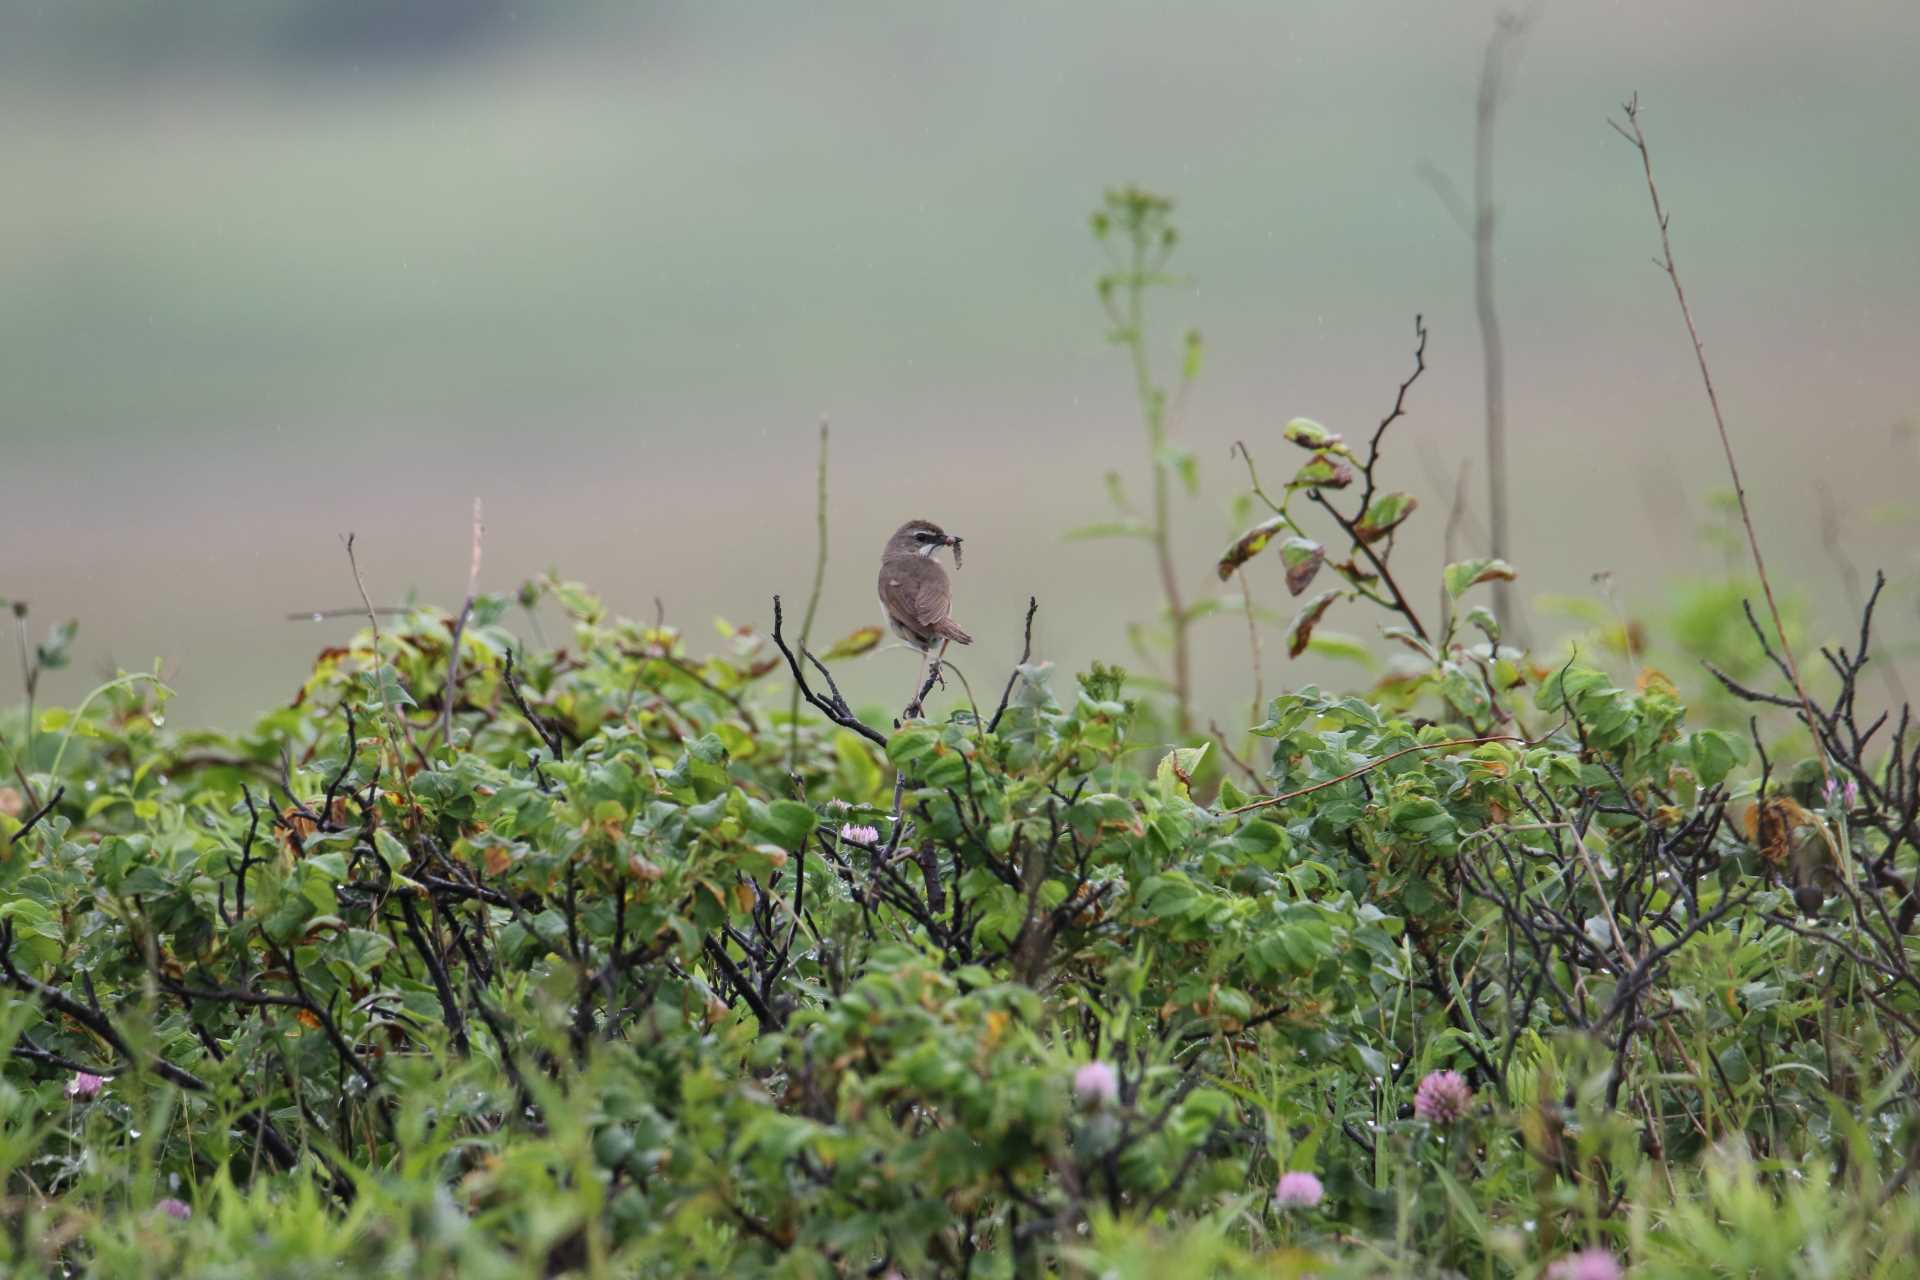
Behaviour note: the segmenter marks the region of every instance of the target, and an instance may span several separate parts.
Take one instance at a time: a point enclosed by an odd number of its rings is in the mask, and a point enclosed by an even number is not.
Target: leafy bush
[[[773,629],[729,628],[721,652],[696,657],[674,627],[619,617],[580,584],[541,578],[518,597],[569,619],[564,648],[527,646],[504,625],[510,600],[481,596],[457,616],[422,606],[320,654],[296,699],[236,736],[169,728],[157,678],[121,676],[76,708],[24,709],[1,732],[17,785],[0,794],[0,1042],[4,1260],[13,1274],[786,1275],[1608,1275],[1896,1275],[1920,1238],[1913,1058],[1920,990],[1913,966],[1920,757],[1907,717],[1863,723],[1858,685],[1870,634],[1832,653],[1833,686],[1798,739],[1691,720],[1672,682],[1648,668],[1628,688],[1580,658],[1541,665],[1506,644],[1475,590],[1514,571],[1483,560],[1446,569],[1447,615],[1428,629],[1391,571],[1393,540],[1414,503],[1374,484],[1381,437],[1402,411],[1407,386],[1364,455],[1313,422],[1291,422],[1274,447],[1307,450],[1302,470],[1221,562],[1221,577],[1271,565],[1295,596],[1328,573],[1291,628],[1295,653],[1334,603],[1385,608],[1403,660],[1365,697],[1300,687],[1267,702],[1248,765],[1222,744],[1155,745],[1153,694],[1104,665],[1067,682],[1023,659],[996,703],[901,723],[847,706],[826,666]],[[1721,677],[1722,697],[1772,717],[1801,705],[1770,684],[1779,658],[1755,626],[1753,660]],[[1303,503],[1339,529],[1331,548],[1302,527]]]

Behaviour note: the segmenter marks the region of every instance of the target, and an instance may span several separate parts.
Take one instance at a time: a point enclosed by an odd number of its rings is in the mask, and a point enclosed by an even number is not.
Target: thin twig
[[[1483,379],[1490,529],[1489,555],[1501,560],[1507,557],[1509,545],[1504,366],[1504,351],[1494,293],[1494,236],[1496,220],[1493,192],[1493,132],[1513,62],[1513,51],[1526,30],[1527,20],[1514,14],[1500,14],[1484,54],[1476,108],[1474,190],[1475,302],[1483,349]],[[1497,579],[1493,585],[1494,612],[1503,626],[1518,634],[1521,630],[1511,608],[1509,583]]]
[[[556,761],[564,758],[563,744],[557,734],[529,706],[521,693],[513,673],[514,660],[510,649],[505,657],[504,678],[511,697],[522,714],[549,750]]]
[[[315,610],[290,612],[285,615],[285,620],[293,622],[316,622],[341,618],[366,616],[368,609],[363,605]],[[386,616],[401,616],[413,611],[413,606],[382,606],[373,608],[372,612]]]
[[[19,829],[10,837],[8,843],[10,848],[14,845],[53,810],[64,796],[65,789],[63,785],[58,787],[49,799],[26,819]]]
[[[1254,714],[1259,715],[1265,707],[1262,649],[1256,618],[1256,608],[1251,596],[1250,582],[1243,563],[1236,572],[1241,584],[1255,685]]]
[[[1630,129],[1610,120],[1609,124],[1638,151],[1661,241],[1662,257],[1659,264],[1671,283],[1687,329],[1729,471],[1750,550],[1791,681],[1825,781],[1831,781],[1830,765],[1819,735],[1819,721],[1802,681],[1759,545],[1749,503],[1699,334],[1674,261],[1669,232],[1670,217],[1663,205],[1651,167],[1650,152],[1641,127],[1637,93],[1622,106]]]
[[[1023,650],[1021,658],[1010,674],[1001,699],[994,715],[987,725],[987,733],[994,733],[1002,717],[1007,709],[1012,692],[1021,671],[1031,660],[1033,619],[1037,610],[1037,596],[1030,596],[1028,609],[1025,617]]]
[[[829,421],[825,415],[820,419],[816,483],[816,514],[817,540],[816,559],[812,584],[798,639],[800,649],[805,652],[808,647],[823,587],[828,554],[828,467]],[[796,682],[790,700],[790,721],[789,772],[797,768],[801,690]]]
[[[1286,802],[1353,779],[1368,773],[1393,760],[1412,753],[1456,747],[1480,745],[1496,742],[1516,742],[1531,746],[1536,745],[1538,740],[1507,734],[1495,734],[1485,736],[1414,745],[1387,754],[1345,774],[1290,792],[1252,802],[1235,808],[1222,811],[1226,815],[1238,814]]]
[[[839,692],[826,668],[809,653],[808,658],[828,681],[831,698],[824,698],[814,692],[807,682],[798,658],[782,635],[783,612],[781,598],[775,594],[773,639],[786,661],[804,698],[832,722],[856,732],[883,748],[887,745],[887,737],[858,719]]]
[[[464,603],[453,630],[443,699],[441,739],[450,744],[454,709],[457,700],[460,651],[464,630],[473,611],[482,556],[483,525],[481,500],[477,495],[473,501],[471,550],[469,579]]]
[[[350,566],[372,633],[372,646],[374,683],[381,707],[383,724],[389,736],[388,747],[394,754],[393,770],[402,791],[411,794],[405,770],[401,765],[399,742],[392,739],[404,735],[405,727],[399,721],[387,699],[385,683],[380,678],[384,663],[381,653],[381,637],[377,611],[372,604],[357,563],[354,533],[350,532],[343,538]],[[402,730],[402,734],[395,734],[396,725]]]

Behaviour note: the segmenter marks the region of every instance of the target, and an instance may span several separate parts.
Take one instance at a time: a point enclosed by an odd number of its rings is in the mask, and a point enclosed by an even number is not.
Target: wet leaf
[[[1220,559],[1217,569],[1219,578],[1224,581],[1244,564],[1262,551],[1274,537],[1292,525],[1285,516],[1276,515],[1243,534],[1230,546]]]
[[[1208,743],[1200,746],[1176,748],[1163,757],[1156,769],[1155,782],[1162,795],[1172,795],[1176,781],[1183,791],[1191,785],[1193,775],[1199,767],[1209,748]]]
[[[1346,447],[1340,435],[1330,432],[1320,424],[1305,418],[1294,418],[1283,427],[1282,432],[1285,439],[1304,448],[1345,453]]]
[[[1491,581],[1513,581],[1517,576],[1517,571],[1503,559],[1483,558],[1448,564],[1443,573],[1444,586],[1450,597],[1457,598],[1472,586]]]
[[[823,660],[839,660],[863,655],[875,649],[884,637],[884,630],[878,625],[866,625],[857,629],[833,643],[821,656]]]
[[[1312,637],[1313,631],[1330,606],[1341,593],[1337,590],[1329,590],[1321,593],[1308,602],[1296,615],[1289,627],[1287,636],[1290,657],[1297,657],[1305,651]]]
[[[1280,546],[1279,553],[1285,566],[1287,587],[1291,595],[1297,596],[1303,593],[1316,576],[1325,560],[1325,548],[1317,542],[1303,537],[1290,537]]]
[[[1302,467],[1288,484],[1289,489],[1331,488],[1336,489],[1344,488],[1352,483],[1354,473],[1350,465],[1330,451],[1323,451],[1318,453]]]
[[[1417,499],[1403,491],[1378,495],[1369,505],[1356,524],[1355,531],[1365,541],[1376,541],[1399,526],[1417,507]]]

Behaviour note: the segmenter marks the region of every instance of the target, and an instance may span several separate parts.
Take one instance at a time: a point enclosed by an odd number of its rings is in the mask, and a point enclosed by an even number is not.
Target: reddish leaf
[[[1347,462],[1327,450],[1316,453],[1296,474],[1288,485],[1288,489],[1328,488],[1335,489],[1344,488],[1352,483],[1354,472]]]
[[[1329,590],[1321,593],[1308,602],[1295,617],[1289,627],[1287,637],[1290,657],[1298,657],[1307,647],[1314,629],[1340,592],[1336,590]]]
[[[1315,450],[1325,449],[1341,453],[1347,452],[1342,436],[1330,432],[1318,423],[1306,418],[1295,418],[1287,423],[1283,429],[1283,438],[1304,448]]]
[[[1355,531],[1364,541],[1375,541],[1389,533],[1413,513],[1417,505],[1417,499],[1405,493],[1396,492],[1378,495],[1355,524]]]
[[[1244,564],[1264,549],[1275,535],[1290,527],[1290,523],[1285,516],[1275,516],[1243,534],[1223,555],[1218,564],[1218,575],[1221,580],[1226,580]]]
[[[1325,549],[1321,544],[1306,538],[1294,537],[1286,540],[1280,548],[1280,555],[1285,566],[1287,586],[1291,595],[1298,596],[1311,584],[1325,560]]]

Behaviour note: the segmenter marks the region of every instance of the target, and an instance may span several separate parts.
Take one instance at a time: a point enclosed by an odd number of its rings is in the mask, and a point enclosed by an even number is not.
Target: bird
[[[936,671],[947,643],[972,644],[972,636],[951,618],[952,590],[948,574],[936,558],[941,548],[953,548],[956,569],[960,562],[962,538],[947,533],[931,521],[916,519],[905,522],[888,540],[883,550],[877,590],[890,627],[896,636],[923,655]],[[910,714],[918,711],[918,699],[908,710]]]

